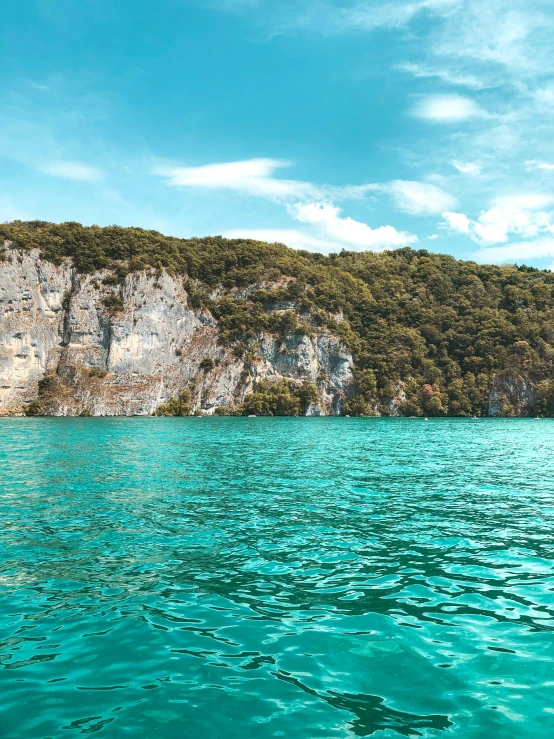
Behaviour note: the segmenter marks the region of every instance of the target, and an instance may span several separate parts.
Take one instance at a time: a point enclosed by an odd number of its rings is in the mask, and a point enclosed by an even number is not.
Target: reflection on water
[[[5,419],[0,422],[0,735],[9,739],[97,734],[101,737],[307,737],[546,737],[554,734],[554,485],[554,421],[522,420],[316,419],[190,419]]]

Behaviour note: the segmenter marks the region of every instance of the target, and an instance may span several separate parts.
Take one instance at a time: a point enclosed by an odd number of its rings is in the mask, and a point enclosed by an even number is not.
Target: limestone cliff
[[[240,403],[258,378],[284,377],[294,383],[311,382],[317,385],[321,401],[309,407],[309,415],[338,414],[352,387],[352,357],[343,343],[327,330],[316,330],[307,335],[295,333],[279,337],[264,332],[259,335],[255,355],[243,359],[219,341],[218,323],[208,311],[191,308],[182,278],[153,270],[130,273],[120,285],[112,273],[105,271],[89,275],[78,274],[68,261],[60,266],[41,260],[37,250],[23,251],[8,249],[6,259],[0,263],[0,415],[22,415],[29,404],[38,402],[40,413],[61,416],[149,415],[186,387],[191,391],[194,410],[213,414],[216,407]]]

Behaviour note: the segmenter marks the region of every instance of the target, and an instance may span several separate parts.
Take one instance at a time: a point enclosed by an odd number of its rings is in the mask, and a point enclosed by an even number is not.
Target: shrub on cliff
[[[205,372],[211,371],[215,366],[215,362],[212,358],[208,357],[206,357],[201,361],[199,365],[199,369]]]
[[[56,375],[46,374],[38,383],[38,395],[37,399],[28,404],[24,410],[26,416],[36,416],[47,415],[49,398],[55,393],[60,381]]]
[[[104,298],[102,302],[104,306],[110,314],[114,314],[120,312],[124,310],[124,304],[122,299],[119,295],[111,294]]]

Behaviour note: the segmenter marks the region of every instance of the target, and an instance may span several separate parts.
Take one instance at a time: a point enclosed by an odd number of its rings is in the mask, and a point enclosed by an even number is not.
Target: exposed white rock
[[[57,267],[50,263],[39,260],[37,252],[23,252],[9,251],[7,259],[0,263],[0,412],[20,409],[21,405],[34,399],[37,394],[37,382],[48,372],[55,369],[59,361],[63,334],[64,312],[62,306],[63,296],[71,288],[72,270],[67,266]]]
[[[295,382],[311,381],[318,386],[323,402],[308,409],[311,416],[339,412],[352,383],[352,357],[340,340],[327,331],[320,330],[313,336],[294,334],[282,341],[268,334],[259,335],[259,358],[248,365],[219,343],[217,323],[209,312],[190,309],[182,278],[148,271],[128,275],[122,286],[103,283],[109,272],[79,276],[68,262],[59,267],[40,259],[37,251],[7,250],[7,259],[0,263],[0,414],[23,414],[25,405],[37,399],[40,380],[47,376],[55,378],[47,412],[53,415],[148,415],[185,388],[191,389],[193,408],[210,413],[218,406],[240,402],[258,378],[284,377]],[[199,366],[206,357],[215,361],[213,369],[203,370]],[[112,309],[106,305],[112,295]]]

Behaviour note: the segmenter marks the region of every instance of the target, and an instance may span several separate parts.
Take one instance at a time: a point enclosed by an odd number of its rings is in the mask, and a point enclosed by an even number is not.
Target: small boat
[[[254,414],[250,415],[247,417],[251,418],[255,418],[258,417]]]

